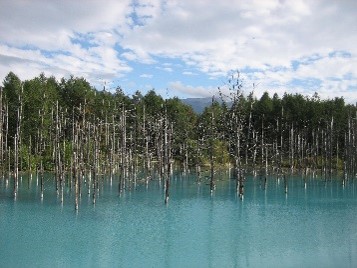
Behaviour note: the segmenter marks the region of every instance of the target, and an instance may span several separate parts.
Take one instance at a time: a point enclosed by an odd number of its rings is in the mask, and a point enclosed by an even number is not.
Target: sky
[[[248,95],[252,90],[258,99],[264,91],[281,96],[285,93],[300,93],[311,97],[316,91],[321,98],[331,98],[343,96],[348,103],[357,103],[357,1],[341,0],[245,0],[96,0],[0,0],[0,81],[11,71],[18,75],[21,80],[32,79],[41,73],[58,78],[74,76],[83,77],[99,90],[114,91],[119,85],[128,96],[139,90],[144,94],[149,90],[153,89],[164,97],[207,97],[217,94],[217,87],[225,89],[230,73],[238,71],[243,82],[243,91]]]

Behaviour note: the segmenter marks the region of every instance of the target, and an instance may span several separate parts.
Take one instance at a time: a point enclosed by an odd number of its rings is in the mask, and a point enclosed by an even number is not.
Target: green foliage
[[[9,135],[12,139],[15,137],[16,131],[18,124],[18,111],[20,107],[20,102],[22,87],[22,83],[20,79],[11,71],[5,78],[3,82],[3,91],[4,95],[3,96],[4,100],[8,113],[9,118],[8,122],[8,126],[9,130],[8,131]],[[11,146],[13,143],[11,140],[10,142]]]
[[[56,102],[58,99],[58,86],[56,80],[53,78],[46,78],[43,73],[40,76],[28,81],[24,82],[22,97],[23,105],[23,120],[22,124],[23,132],[23,141],[29,146],[31,142],[35,142],[37,138],[39,129],[42,130],[44,136],[48,138],[50,129],[52,122],[52,117],[50,116],[53,108],[56,107]]]
[[[61,105],[69,110],[73,108],[78,108],[82,105],[84,105],[85,101],[93,98],[95,94],[95,91],[90,85],[84,78],[75,78],[72,76],[67,80],[62,78],[60,85],[60,96],[62,101]]]
[[[230,157],[228,151],[228,144],[226,141],[218,140],[214,140],[213,145],[213,151],[215,164],[219,166],[226,166],[229,162],[230,164]]]
[[[154,117],[156,117],[163,112],[164,101],[162,97],[156,94],[155,89],[151,90],[144,96],[143,101],[146,108],[146,113],[151,116]]]
[[[58,81],[53,77],[47,77],[43,74],[23,82],[12,71],[3,80],[3,113],[7,112],[8,130],[3,123],[3,135],[7,134],[7,142],[2,148],[14,150],[14,138],[19,123],[18,114],[22,106],[20,159],[24,169],[39,167],[41,160],[46,169],[54,169],[54,142],[56,135],[56,120],[61,120],[62,124],[57,141],[63,148],[62,156],[68,165],[73,154],[72,141],[74,128],[80,126],[83,131],[93,131],[85,127],[84,120],[99,128],[100,158],[106,161],[113,147],[111,138],[116,137],[115,149],[122,145],[122,124],[125,116],[127,144],[136,159],[144,159],[146,145],[155,162],[158,155],[157,142],[162,136],[165,125],[171,134],[172,144],[171,149],[174,159],[179,162],[185,161],[187,154],[191,165],[208,163],[213,150],[215,165],[225,165],[233,160],[233,155],[239,153],[241,158],[248,156],[252,157],[254,148],[260,150],[260,142],[256,143],[253,137],[264,138],[264,142],[271,145],[280,141],[280,134],[284,145],[281,149],[287,158],[289,150],[289,137],[291,129],[302,138],[310,147],[314,141],[313,133],[319,133],[319,146],[322,146],[322,133],[329,133],[333,121],[333,157],[342,157],[344,150],[345,136],[348,126],[348,118],[356,116],[356,106],[346,104],[343,98],[321,100],[317,94],[312,97],[307,97],[300,94],[284,94],[281,99],[276,93],[271,97],[266,91],[258,100],[251,94],[246,97],[242,92],[242,82],[233,75],[228,85],[231,92],[229,99],[222,102],[213,101],[199,116],[191,108],[176,97],[165,100],[152,89],[144,95],[139,91],[128,97],[119,86],[115,92],[97,91],[83,78],[72,77]],[[84,140],[92,157],[94,140]],[[239,149],[237,145],[238,137],[241,143]],[[288,161],[283,158],[283,164],[288,165]],[[58,112],[59,119],[55,119]]]

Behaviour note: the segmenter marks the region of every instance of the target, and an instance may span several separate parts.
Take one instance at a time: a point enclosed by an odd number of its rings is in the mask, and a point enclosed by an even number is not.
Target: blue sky
[[[305,0],[286,1],[282,0],[220,0],[127,0],[89,1],[5,0],[0,2],[0,80],[13,70],[23,80],[33,78],[42,72],[59,78],[73,75],[86,78],[91,84],[100,89],[105,85],[109,91],[119,86],[129,95],[138,90],[144,93],[153,88],[164,97],[205,97],[217,93],[217,87],[223,87],[231,70],[239,70],[244,81],[244,90],[247,94],[255,87],[254,93],[258,98],[265,91],[281,95],[285,92],[312,95],[316,92],[323,98],[342,96],[349,102],[355,103],[357,99],[357,1]]]

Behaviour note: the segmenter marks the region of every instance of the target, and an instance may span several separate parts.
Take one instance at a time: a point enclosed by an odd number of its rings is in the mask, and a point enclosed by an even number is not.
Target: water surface
[[[66,187],[64,191],[64,203],[56,192],[51,176],[46,179],[43,200],[36,177],[31,180],[24,176],[20,182],[16,200],[12,193],[13,186],[11,181],[0,180],[0,267],[205,267],[357,267],[357,207],[356,184],[350,180],[344,188],[339,180],[325,182],[320,179],[308,179],[306,188],[300,178],[289,178],[288,194],[285,194],[284,183],[273,178],[268,178],[266,188],[259,178],[247,178],[244,199],[237,197],[235,190],[235,182],[223,176],[217,183],[217,190],[211,196],[206,181],[198,184],[193,176],[186,177],[175,175],[171,184],[169,205],[165,205],[162,187],[156,179],[148,184],[138,184],[136,188],[118,195],[117,181],[106,180],[101,183],[99,195],[94,205],[84,186],[78,212],[75,211],[73,190]]]

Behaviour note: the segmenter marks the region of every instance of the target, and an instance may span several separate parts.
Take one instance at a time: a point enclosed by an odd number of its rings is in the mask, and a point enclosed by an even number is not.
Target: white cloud
[[[174,70],[170,67],[163,67],[165,68],[160,68],[163,70],[167,72],[171,72]]]
[[[30,79],[42,72],[43,72],[49,75],[54,75],[58,78],[63,77],[67,77],[71,74],[82,76],[90,81],[95,85],[97,85],[99,80],[106,78],[107,79],[113,79],[123,73],[130,71],[130,67],[116,57],[116,51],[111,48],[107,47],[85,49],[77,47],[75,47],[75,53],[68,54],[64,53],[55,53],[49,57],[45,55],[39,50],[25,50],[14,48],[4,45],[0,45],[0,57],[7,60],[5,61],[1,61],[0,68],[0,73],[3,77],[10,71],[14,71],[22,79]]]
[[[175,77],[176,69],[188,79],[193,74],[205,74],[195,76],[198,80],[207,77],[215,84],[232,69],[239,69],[246,74],[247,85],[258,84],[257,95],[265,90],[282,93],[291,90],[308,94],[314,91],[319,91],[325,96],[338,96],[342,92],[352,102],[357,80],[357,1],[298,0],[294,1],[276,0],[259,1],[227,0],[197,0],[193,1],[171,0],[109,0],[104,2],[92,0],[84,1],[73,1],[20,0],[16,1],[2,1],[0,12],[0,77],[4,77],[9,71],[14,71],[23,79],[31,78],[41,72],[59,77],[71,74],[85,77],[92,83],[99,83],[100,79],[112,80],[124,75],[142,63],[167,72],[167,78],[159,78],[180,81],[181,77]],[[207,90],[202,87],[184,86],[190,82],[171,82],[171,85],[181,93],[204,95]],[[171,60],[178,62],[183,66],[167,65]],[[314,78],[318,83],[309,84]],[[299,84],[293,81],[307,80]],[[139,70],[144,76],[146,71]],[[157,87],[153,78],[152,84]]]
[[[341,1],[335,2],[298,0],[300,1],[281,1],[277,0],[263,1],[225,1],[170,1],[161,6],[162,12],[155,13],[145,25],[136,27],[131,31],[127,33],[121,43],[125,47],[135,53],[139,51],[144,55],[155,55],[174,58],[180,57],[187,65],[196,67],[201,71],[213,76],[221,76],[229,70],[238,68],[243,70],[247,68],[259,70],[253,77],[265,81],[264,86],[274,87],[279,84],[278,90],[289,85],[293,78],[301,78],[316,77],[324,82],[332,74],[337,77],[343,78],[348,72],[357,75],[356,57],[357,53],[357,34],[357,1]],[[350,58],[328,58],[300,68],[295,72],[291,66],[292,62],[307,57],[317,54],[325,55],[335,51],[346,51],[352,54]],[[338,94],[339,87],[328,87],[331,94]],[[283,71],[275,72],[276,68]]]
[[[0,16],[2,20],[0,27],[0,56],[12,61],[9,66],[1,60],[0,65],[0,76],[4,77],[9,71],[13,71],[23,79],[31,78],[41,72],[59,77],[71,74],[85,77],[95,84],[102,78],[108,78],[113,79],[132,69],[119,57],[115,47],[121,31],[125,31],[127,18],[131,11],[130,0],[116,1],[106,1],[106,5],[99,1],[52,1],[38,0],[30,1],[20,0],[18,1],[5,1],[1,3]]]
[[[192,76],[198,75],[196,73],[189,71],[185,71],[181,74],[185,75]]]
[[[218,94],[218,88],[198,86],[199,87],[197,87],[189,85],[185,85],[180,81],[173,81],[175,82],[170,82],[168,85],[169,90],[173,92],[175,96],[182,97],[188,97],[186,96],[193,97],[209,97],[213,95]]]
[[[143,74],[139,76],[142,78],[146,78],[150,79],[154,76],[150,74]]]
[[[106,5],[99,1],[73,1],[67,0],[59,1],[34,0],[32,1],[20,0],[18,1],[3,1],[1,6],[0,13],[2,20],[0,28],[0,41],[17,46],[29,44],[44,49],[62,49],[71,44],[69,39],[76,33],[80,33],[99,32],[104,29],[112,29],[114,25],[119,27],[125,24],[126,16],[131,10],[129,6],[130,0],[117,1],[113,0],[106,1]]]

